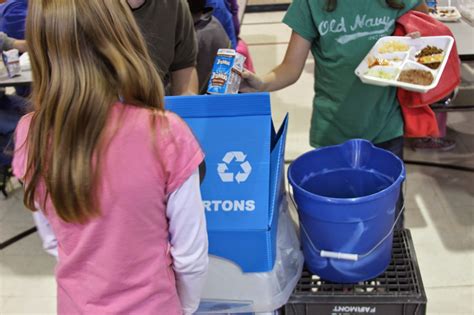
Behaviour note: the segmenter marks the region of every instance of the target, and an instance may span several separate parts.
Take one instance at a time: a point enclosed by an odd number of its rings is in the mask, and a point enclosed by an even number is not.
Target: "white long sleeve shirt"
[[[183,185],[170,195],[167,206],[167,216],[169,220],[169,226],[171,250],[171,254],[173,258],[173,266],[176,276],[177,288],[184,314],[191,314],[195,312],[199,305],[201,293],[205,283],[207,273],[208,261],[208,241],[204,208],[202,202],[200,190],[199,172],[197,169],[193,174]]]

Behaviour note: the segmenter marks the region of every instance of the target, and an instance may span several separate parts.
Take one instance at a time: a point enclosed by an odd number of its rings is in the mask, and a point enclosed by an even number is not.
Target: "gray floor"
[[[408,166],[406,225],[411,229],[425,287],[428,297],[428,314],[474,314],[474,177],[472,173],[442,169],[416,166]],[[38,236],[35,234],[0,252],[0,314],[55,314],[55,284],[53,273],[55,261],[42,251]],[[304,72],[297,84],[282,91],[272,94],[272,106],[274,119],[277,125],[288,111],[290,115],[290,125],[288,137],[286,157],[291,160],[309,149],[308,140],[309,120],[311,108],[313,76],[312,72],[313,62],[310,57]],[[264,14],[246,15],[242,35],[248,42],[258,72],[262,74],[276,65],[283,57],[290,31],[281,23],[282,13],[269,13]],[[414,152],[407,148],[407,158],[425,161],[436,161],[474,167],[474,142],[473,113],[451,113],[449,117],[449,136],[455,138],[458,142],[456,149],[448,153],[426,152]],[[22,207],[22,192],[18,188],[10,199],[0,201],[0,240],[2,241],[33,225],[31,214]]]

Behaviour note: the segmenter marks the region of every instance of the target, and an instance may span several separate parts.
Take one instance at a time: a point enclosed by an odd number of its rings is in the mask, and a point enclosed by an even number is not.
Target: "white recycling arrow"
[[[235,153],[233,152],[230,152],[226,153],[226,154],[223,159],[223,162],[227,163],[225,164],[230,164],[234,158],[235,157]]]
[[[245,161],[247,156],[242,152],[233,152],[237,162],[243,162]]]
[[[234,181],[234,177],[233,173],[220,173],[219,175],[222,181],[225,182],[232,182]]]
[[[233,173],[226,173],[226,172],[228,169],[227,165],[224,163],[218,163],[218,174],[222,181],[225,182],[233,182],[234,178]]]
[[[227,165],[224,163],[218,163],[218,172],[221,173],[225,173],[228,169]]]
[[[240,165],[241,167],[244,172],[244,173],[249,174],[252,170],[252,168],[249,162],[247,161],[245,162]]]
[[[239,172],[235,177],[236,181],[240,184],[241,182],[245,182],[249,176],[251,174],[249,173],[241,173]]]
[[[247,180],[252,171],[252,167],[250,163],[246,161],[247,157],[242,151],[231,151],[227,152],[222,160],[223,163],[218,163],[217,171],[219,176],[223,182],[232,182],[237,181],[239,184]],[[240,163],[240,167],[242,171],[235,175],[233,172],[229,172],[229,168],[228,165],[234,161]]]

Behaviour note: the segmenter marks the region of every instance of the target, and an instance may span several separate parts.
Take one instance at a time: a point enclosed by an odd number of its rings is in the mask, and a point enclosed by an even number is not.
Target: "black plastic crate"
[[[307,271],[303,271],[303,275],[283,311],[284,315],[362,315],[366,314],[387,315],[399,315],[426,314],[426,305],[427,301],[412,240],[410,230],[406,230],[394,233],[392,256],[392,261],[385,273],[374,279],[356,284],[337,284],[324,281]]]

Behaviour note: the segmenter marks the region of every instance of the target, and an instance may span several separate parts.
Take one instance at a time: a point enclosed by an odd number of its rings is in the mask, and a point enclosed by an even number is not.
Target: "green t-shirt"
[[[312,44],[312,53],[315,59],[315,97],[313,103],[313,112],[311,121],[310,144],[315,147],[338,144],[353,138],[363,138],[378,144],[403,135],[403,121],[399,104],[396,97],[396,87],[380,87],[363,84],[354,72],[357,67],[379,38],[394,33],[396,19],[419,4],[420,0],[404,0],[405,8],[401,10],[391,9],[384,0],[339,0],[335,11],[327,12],[325,8],[326,0],[293,0],[283,22]]]

